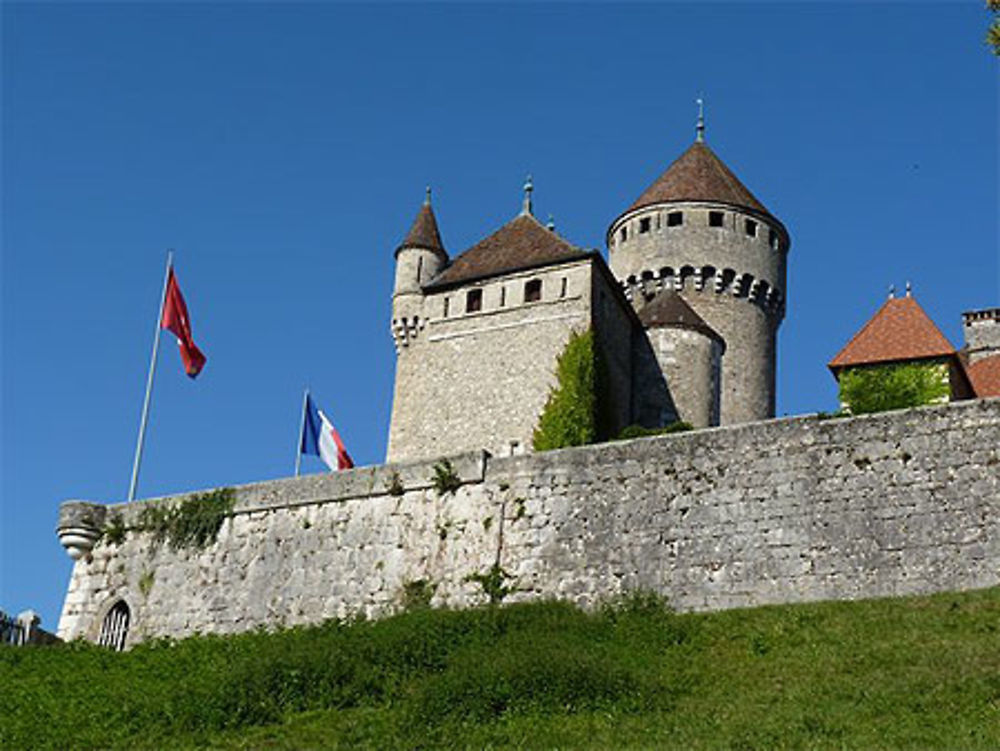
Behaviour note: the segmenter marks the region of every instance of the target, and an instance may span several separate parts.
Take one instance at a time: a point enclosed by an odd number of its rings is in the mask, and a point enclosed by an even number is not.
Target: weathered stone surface
[[[59,627],[60,637],[96,639],[105,613],[122,597],[132,610],[130,644],[145,638],[307,623],[359,613],[378,616],[400,608],[406,583],[424,579],[436,586],[433,603],[461,607],[485,601],[485,593],[467,577],[498,562],[514,577],[517,600],[559,596],[588,606],[630,589],[658,590],[683,610],[719,609],[780,602],[898,595],[990,586],[1000,583],[1000,398],[849,419],[795,418],[523,456],[489,458],[480,451],[449,459],[463,483],[455,492],[438,495],[432,483],[434,461],[363,468],[341,473],[287,479],[236,488],[235,514],[224,523],[216,543],[203,551],[174,549],[133,531],[119,547],[104,542],[75,564]],[[145,504],[177,502],[179,497],[106,507],[133,524]],[[402,493],[388,492],[398,474]]]

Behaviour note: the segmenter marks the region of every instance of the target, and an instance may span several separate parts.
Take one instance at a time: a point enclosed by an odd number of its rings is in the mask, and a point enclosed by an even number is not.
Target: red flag
[[[171,331],[177,338],[181,357],[186,372],[189,377],[194,378],[199,374],[206,362],[206,358],[193,342],[191,327],[186,305],[176,280],[173,268],[170,268],[160,327]]]

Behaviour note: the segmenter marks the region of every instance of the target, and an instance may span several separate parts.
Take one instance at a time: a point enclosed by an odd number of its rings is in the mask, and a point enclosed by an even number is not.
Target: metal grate
[[[130,611],[125,601],[119,601],[112,607],[104,618],[98,642],[99,646],[109,647],[115,651],[122,651],[125,645],[130,619]]]

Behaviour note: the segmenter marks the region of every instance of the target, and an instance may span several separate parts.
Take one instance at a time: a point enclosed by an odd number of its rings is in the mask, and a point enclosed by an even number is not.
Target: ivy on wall
[[[925,363],[905,363],[854,368],[843,371],[839,377],[839,392],[840,400],[852,414],[861,414],[926,405],[947,400],[950,394],[947,365],[940,362]]]
[[[541,451],[593,443],[602,438],[602,397],[605,382],[604,369],[593,331],[589,330],[583,333],[573,332],[563,352],[557,359],[557,384],[550,394],[533,435],[533,449]]]

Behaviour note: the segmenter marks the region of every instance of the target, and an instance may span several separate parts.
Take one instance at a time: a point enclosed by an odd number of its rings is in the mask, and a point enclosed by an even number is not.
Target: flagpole
[[[173,250],[168,250],[166,267],[163,286],[156,323],[153,346],[140,424],[128,496],[129,503],[134,500],[143,448],[155,371],[165,298],[172,264]]]
[[[300,473],[300,463],[302,451],[302,438],[304,434],[307,407],[309,392],[308,387],[304,391],[301,416],[297,445],[295,464],[295,476],[298,477]]]

